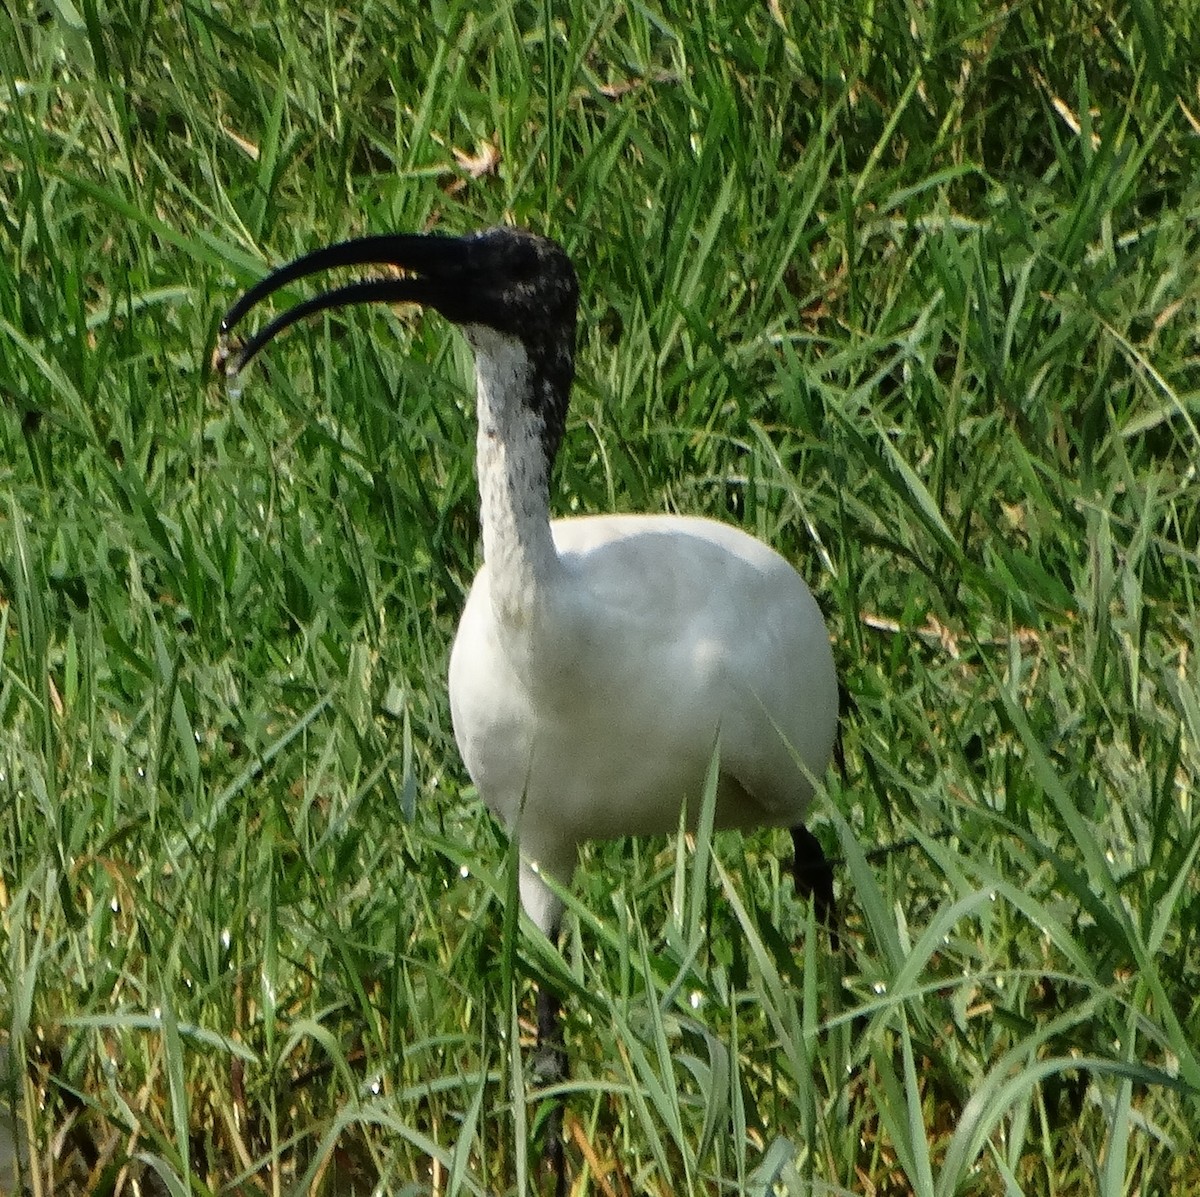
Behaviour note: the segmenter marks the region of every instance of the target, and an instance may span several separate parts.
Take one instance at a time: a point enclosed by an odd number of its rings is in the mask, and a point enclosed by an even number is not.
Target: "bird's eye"
[[[521,253],[512,264],[511,276],[514,281],[523,283],[528,282],[538,274],[539,270],[537,261],[534,255],[530,253]]]

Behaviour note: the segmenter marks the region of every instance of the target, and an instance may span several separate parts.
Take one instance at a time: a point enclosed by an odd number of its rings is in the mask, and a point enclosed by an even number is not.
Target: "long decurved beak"
[[[413,302],[439,308],[462,294],[468,249],[463,238],[436,234],[385,234],[349,240],[305,254],[266,276],[242,295],[221,320],[216,362],[229,379],[235,378],[274,337],[298,321],[314,313],[355,304],[375,302]],[[234,350],[228,340],[234,328],[256,304],[294,281],[334,268],[361,265],[384,265],[410,272],[404,277],[385,277],[354,282],[325,291],[283,312]]]

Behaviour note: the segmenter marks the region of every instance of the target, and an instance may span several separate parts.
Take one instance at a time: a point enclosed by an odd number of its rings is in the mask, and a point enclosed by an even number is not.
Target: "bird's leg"
[[[794,844],[793,875],[796,893],[803,898],[811,898],[817,923],[827,929],[832,947],[836,950],[839,946],[836,909],[833,888],[833,868],[829,863],[818,840],[804,825],[798,825],[790,830]]]
[[[560,1002],[558,996],[545,983],[538,986],[536,1011],[537,1019],[537,1054],[535,1060],[535,1074],[542,1083],[554,1083],[565,1079],[567,1074],[567,1061],[560,1018]],[[564,1147],[562,1135],[562,1099],[555,1097],[552,1101],[551,1111],[547,1120],[542,1161],[543,1176],[548,1173],[554,1177],[554,1197],[566,1197],[567,1184]]]

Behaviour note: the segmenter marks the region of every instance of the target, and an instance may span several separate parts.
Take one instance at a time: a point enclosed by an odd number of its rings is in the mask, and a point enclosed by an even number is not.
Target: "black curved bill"
[[[334,268],[363,265],[389,265],[411,272],[413,277],[371,279],[348,284],[317,295],[287,310],[255,334],[226,359],[222,350],[224,372],[235,377],[274,337],[299,320],[321,311],[369,302],[410,302],[436,305],[453,290],[457,292],[460,274],[466,263],[466,249],[462,238],[435,234],[385,234],[349,240],[305,254],[273,272],[245,292],[226,313],[220,324],[220,337],[224,343],[234,328],[255,305],[284,287],[300,279]]]

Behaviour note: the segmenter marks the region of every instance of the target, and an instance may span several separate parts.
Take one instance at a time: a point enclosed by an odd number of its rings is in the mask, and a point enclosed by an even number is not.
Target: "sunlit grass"
[[[27,1192],[519,1193],[532,1191],[544,1107],[528,1068],[530,979],[550,979],[569,996],[568,1152],[578,1193],[1148,1193],[1198,1190],[1200,748],[1200,230],[1200,97],[1182,23],[1148,5],[918,5],[658,8],[436,3],[417,14],[371,1],[356,7],[53,5],[15,10],[0,45],[0,785],[0,1163]],[[478,551],[468,353],[446,324],[401,311],[324,319],[272,347],[237,400],[223,394],[208,367],[220,311],[270,265],[343,235],[396,228],[466,230],[504,219],[551,233],[571,250],[583,291],[578,388],[554,488],[557,511],[680,510],[732,519],[779,547],[813,583],[833,630],[845,693],[844,760],[815,804],[813,824],[838,866],[846,928],[836,957],[790,893],[784,837],[724,835],[592,846],[574,887],[563,956],[516,920],[511,852],[469,789],[449,732],[444,662]]]

